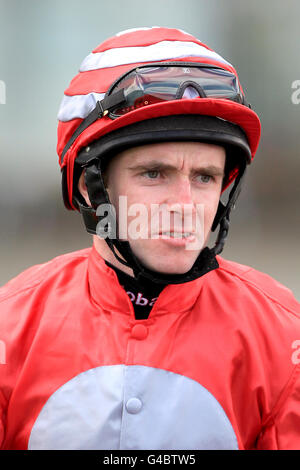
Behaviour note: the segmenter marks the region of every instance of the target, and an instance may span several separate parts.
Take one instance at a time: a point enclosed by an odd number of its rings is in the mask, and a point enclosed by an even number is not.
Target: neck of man
[[[133,270],[120,262],[116,259],[113,253],[104,240],[95,235],[93,237],[93,242],[96,249],[103,259],[120,270],[132,277],[134,277]],[[123,259],[122,254],[121,256],[117,250],[116,250],[119,256]]]
[[[132,269],[127,267],[117,260],[105,241],[94,235],[93,243],[97,251],[105,261],[107,265],[114,269],[117,275],[120,285],[122,286],[132,302],[136,320],[142,320],[147,319],[155,302],[165,286],[164,284],[158,284],[149,280],[137,281],[134,277]]]

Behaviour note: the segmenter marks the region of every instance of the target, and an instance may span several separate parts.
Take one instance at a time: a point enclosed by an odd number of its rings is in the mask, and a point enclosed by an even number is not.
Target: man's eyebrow
[[[162,162],[161,160],[150,160],[152,161],[148,161],[142,162],[144,161],[138,162],[128,167],[128,169],[133,170],[146,170],[151,168],[152,169],[168,169],[172,170],[176,169],[176,166]]]
[[[224,168],[222,167],[217,166],[213,165],[202,165],[202,166],[194,168],[192,168],[192,172],[195,173],[208,173],[209,175],[216,176],[223,176],[224,174]]]
[[[144,162],[142,161],[132,165],[128,166],[128,170],[139,171],[143,171],[151,169],[154,170],[178,170],[178,168],[174,165],[162,162],[161,160],[152,160]],[[208,173],[214,176],[224,176],[224,168],[214,165],[207,164],[209,165],[200,165],[199,167],[195,167],[191,169],[191,173]]]

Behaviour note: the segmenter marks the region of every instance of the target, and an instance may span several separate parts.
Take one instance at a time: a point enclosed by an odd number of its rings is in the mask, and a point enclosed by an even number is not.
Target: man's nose
[[[183,176],[175,180],[170,191],[168,198],[168,205],[170,206],[178,204],[180,206],[189,205],[192,209],[194,206],[193,194],[192,190],[190,178]]]
[[[196,211],[190,179],[184,176],[177,179],[174,182],[171,188],[166,202],[167,202],[168,210],[171,212],[178,212],[182,213],[183,209],[186,215],[188,214],[193,215]]]

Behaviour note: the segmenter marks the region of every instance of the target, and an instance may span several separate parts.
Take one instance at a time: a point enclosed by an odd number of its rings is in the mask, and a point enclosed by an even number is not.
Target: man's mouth
[[[182,239],[187,239],[190,237],[194,237],[194,233],[190,232],[169,231],[168,231],[163,231],[165,232],[161,232],[159,235],[163,237],[173,238]]]

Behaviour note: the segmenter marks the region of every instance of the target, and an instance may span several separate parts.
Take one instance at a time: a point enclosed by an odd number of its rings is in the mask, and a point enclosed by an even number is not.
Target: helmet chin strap
[[[152,270],[143,265],[133,252],[128,241],[122,241],[116,237],[113,238],[109,236],[113,227],[115,228],[115,234],[118,233],[117,228],[117,222],[113,211],[104,217],[112,222],[106,225],[106,229],[104,232],[102,227],[102,235],[117,260],[124,265],[132,269],[136,279],[147,278],[154,282],[162,284],[178,284],[189,282],[202,276],[215,269],[219,266],[215,256],[222,252],[228,234],[230,213],[235,204],[241,190],[242,181],[245,174],[246,166],[245,162],[240,170],[233,187],[230,192],[227,204],[225,206],[220,200],[219,205],[212,227],[212,231],[215,231],[218,225],[220,226],[216,241],[213,248],[205,247],[200,253],[191,269],[187,272],[183,274],[170,274],[160,273]],[[83,217],[87,232],[95,235],[99,235],[99,222],[105,218],[97,213],[97,208],[104,203],[106,208],[112,207],[104,185],[99,160],[94,161],[85,169],[85,181],[92,206],[87,206],[82,203],[75,197],[76,202]]]

